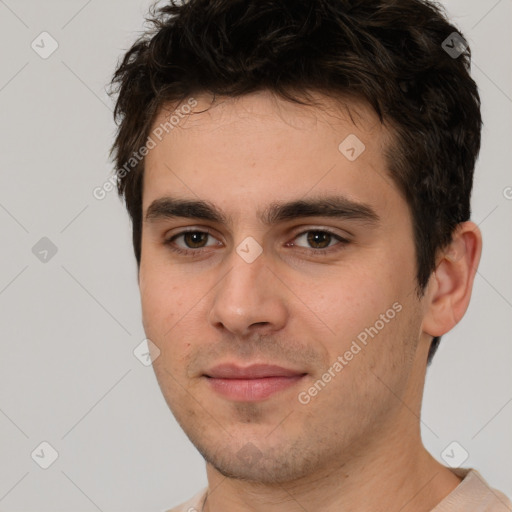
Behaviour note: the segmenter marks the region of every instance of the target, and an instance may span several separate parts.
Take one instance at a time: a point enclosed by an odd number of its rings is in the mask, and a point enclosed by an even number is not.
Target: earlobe
[[[438,256],[438,262],[428,285],[426,310],[422,326],[423,332],[432,336],[441,336],[450,330],[461,320],[467,309],[471,296],[474,279],[480,259],[482,247],[482,238],[481,233],[477,225],[470,221],[459,224],[454,233],[452,241]]]

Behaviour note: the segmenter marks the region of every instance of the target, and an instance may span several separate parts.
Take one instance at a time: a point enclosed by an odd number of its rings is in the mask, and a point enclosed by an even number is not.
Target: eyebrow
[[[263,210],[257,210],[257,216],[264,225],[270,226],[288,220],[309,217],[324,217],[357,220],[369,225],[376,225],[380,222],[380,218],[371,206],[350,200],[346,197],[329,195],[286,202],[273,202]],[[232,224],[232,217],[225,214],[208,201],[167,197],[163,197],[153,201],[149,206],[145,216],[145,222],[150,222],[167,219],[182,218],[198,219],[226,225]]]

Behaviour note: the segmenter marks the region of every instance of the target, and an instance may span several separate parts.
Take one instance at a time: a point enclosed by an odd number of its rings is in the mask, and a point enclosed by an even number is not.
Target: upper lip
[[[234,364],[221,364],[211,368],[205,372],[205,375],[212,378],[235,379],[253,379],[269,377],[287,377],[303,375],[306,373],[305,372],[289,369],[275,365],[269,364],[255,364],[244,367]]]

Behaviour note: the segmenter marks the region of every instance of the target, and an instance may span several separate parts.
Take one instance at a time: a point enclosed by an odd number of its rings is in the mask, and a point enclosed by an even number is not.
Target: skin
[[[457,486],[461,480],[438,462],[424,449],[420,435],[420,415],[428,349],[433,336],[443,335],[461,319],[467,307],[481,250],[481,234],[473,222],[461,223],[451,246],[438,255],[437,266],[421,299],[416,292],[416,265],[411,216],[408,205],[389,176],[383,151],[392,138],[366,104],[347,98],[352,117],[332,99],[316,93],[324,108],[291,104],[264,91],[237,98],[219,98],[209,110],[211,97],[197,94],[196,114],[180,121],[146,156],[143,199],[144,216],[152,202],[163,197],[209,201],[229,219],[224,223],[179,217],[144,219],[139,278],[145,333],[160,351],[153,364],[162,393],[180,425],[206,460],[209,491],[205,511],[278,511],[320,510],[429,511]],[[203,373],[213,366],[223,362],[276,364],[308,374],[297,384],[256,403],[232,401],[213,391]],[[377,224],[351,218],[306,217],[265,225],[256,214],[271,203],[332,195],[341,195],[371,208],[379,217]],[[349,348],[363,330],[374,325],[397,302],[402,308],[307,404],[299,403],[298,394],[310,388]],[[365,149],[355,161],[349,161],[337,147],[351,133],[365,143]],[[250,264],[235,251],[247,236],[253,237],[264,251]],[[348,244],[327,236],[327,242],[308,242],[307,232],[327,230],[348,240]],[[164,242],[185,229],[211,232],[211,236],[192,240],[183,236],[168,244]],[[156,116],[154,127],[165,121],[174,106]],[[176,254],[171,246],[197,251],[192,255]],[[332,252],[321,255],[327,244]]]

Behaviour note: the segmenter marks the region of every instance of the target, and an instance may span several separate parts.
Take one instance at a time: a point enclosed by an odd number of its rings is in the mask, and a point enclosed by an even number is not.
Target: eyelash
[[[294,240],[303,235],[311,232],[327,234],[338,240],[339,243],[323,249],[316,249],[299,247],[300,250],[307,253],[322,256],[327,256],[334,252],[341,250],[346,245],[350,243],[350,241],[331,231],[326,229],[309,229],[298,233],[294,236]],[[198,256],[202,249],[206,249],[206,247],[194,249],[185,249],[172,245],[175,239],[188,233],[194,233],[207,234],[213,237],[212,233],[206,230],[198,230],[192,229],[190,230],[185,230],[173,235],[172,237],[164,241],[164,245],[167,245],[171,251],[181,255],[192,256]]]

